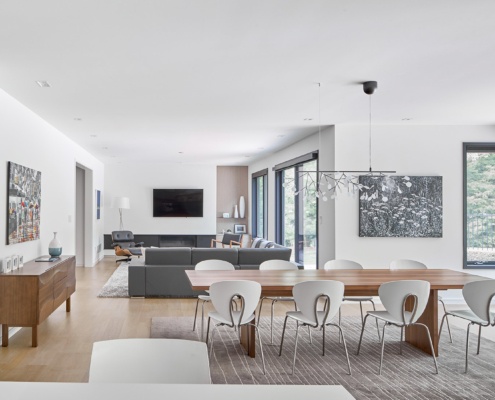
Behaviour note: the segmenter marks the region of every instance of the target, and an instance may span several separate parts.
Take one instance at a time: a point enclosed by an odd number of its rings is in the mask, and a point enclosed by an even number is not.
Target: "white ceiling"
[[[180,162],[225,165],[243,165],[318,131],[318,87],[314,82],[321,82],[321,124],[365,124],[368,120],[368,97],[363,93],[360,82],[377,79],[379,88],[373,96],[373,124],[495,124],[495,1],[491,0],[214,0],[25,0],[0,2],[0,87],[107,164],[125,161]],[[51,88],[39,88],[37,80],[49,81]]]

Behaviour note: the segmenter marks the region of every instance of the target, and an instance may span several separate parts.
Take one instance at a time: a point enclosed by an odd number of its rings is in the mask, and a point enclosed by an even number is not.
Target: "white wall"
[[[333,168],[334,162],[334,126],[322,130],[321,135],[317,133],[310,136],[288,147],[259,160],[249,165],[249,178],[255,172],[268,168],[268,239],[275,240],[275,172],[271,169],[276,165],[319,149],[319,166],[320,170],[328,170]],[[319,265],[322,265],[326,261],[334,258],[334,203],[330,201],[327,202],[319,201]],[[251,198],[251,184],[249,184],[249,198]]]
[[[90,154],[2,90],[0,90],[0,193],[0,211],[6,215],[7,183],[8,160],[36,170],[41,171],[41,190],[42,194],[40,240],[10,245],[6,245],[6,218],[0,218],[2,225],[0,232],[0,258],[16,254],[23,254],[25,262],[44,254],[48,254],[48,245],[56,231],[63,247],[63,254],[75,254],[75,200],[76,162],[93,170],[93,190],[103,188],[104,170],[103,164]],[[96,254],[96,245],[103,242],[103,220],[96,221],[95,206],[93,200],[91,206],[93,223],[90,232],[92,240],[91,247],[91,255],[86,261],[86,266],[93,266],[103,254]]]
[[[336,200],[336,258],[345,258],[355,260],[370,268],[380,268],[387,267],[391,260],[398,258],[416,259],[425,263],[432,268],[447,268],[495,278],[495,270],[463,270],[463,196],[462,189],[463,169],[462,142],[495,142],[495,127],[477,126],[373,126],[372,169],[396,170],[398,175],[430,175],[443,177],[443,238],[362,238],[358,236],[358,198]],[[336,149],[335,168],[357,170],[368,169],[368,130],[362,126],[336,126],[335,143]],[[460,297],[459,291],[448,291],[446,297]]]
[[[119,230],[119,216],[118,209],[110,208],[113,196],[120,196],[129,197],[131,209],[123,210],[124,229],[131,230],[135,234],[216,234],[216,191],[217,171],[215,165],[160,164],[132,163],[124,164],[107,165],[105,169],[105,199],[104,203],[105,213],[105,233],[109,234],[114,230]],[[154,188],[191,188],[204,190],[203,217],[191,218],[170,218],[166,217],[154,218],[152,210],[152,193]]]

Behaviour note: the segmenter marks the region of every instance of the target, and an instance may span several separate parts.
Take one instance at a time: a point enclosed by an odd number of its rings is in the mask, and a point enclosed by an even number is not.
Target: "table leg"
[[[430,293],[427,305],[422,315],[417,322],[424,324],[429,328],[434,350],[436,356],[438,356],[438,290],[430,290]],[[426,331],[422,326],[412,326],[406,328],[405,340],[409,343],[429,354],[431,354],[431,350],[430,345]],[[406,303],[406,309],[411,312],[413,305],[413,299],[409,298]]]
[[[7,324],[2,324],[2,347],[8,347],[8,331],[9,329]]]
[[[244,325],[240,327],[241,331],[241,336],[240,341],[242,346],[247,352],[250,357],[254,358],[255,356],[255,326],[253,325]]]
[[[71,310],[71,297],[69,296],[66,301],[66,312],[70,312]]]
[[[38,327],[37,325],[33,325],[32,328],[32,347],[38,347]]]

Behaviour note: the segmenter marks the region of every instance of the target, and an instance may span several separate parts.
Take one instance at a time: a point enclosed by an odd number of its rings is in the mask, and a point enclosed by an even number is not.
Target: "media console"
[[[216,234],[208,235],[199,235],[177,234],[134,234],[134,242],[144,242],[144,247],[186,247],[209,248],[211,244],[211,240],[216,238]],[[113,249],[112,244],[112,239],[110,234],[104,234],[104,249]]]

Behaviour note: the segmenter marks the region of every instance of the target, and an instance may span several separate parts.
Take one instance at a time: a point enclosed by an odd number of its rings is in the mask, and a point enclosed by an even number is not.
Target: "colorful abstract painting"
[[[359,201],[359,237],[442,237],[443,216],[442,195],[442,176],[386,176],[382,177],[360,176],[359,183],[363,185]]]
[[[9,161],[8,197],[7,234],[7,244],[15,244],[39,239],[40,235],[41,188],[41,172],[35,170]]]

